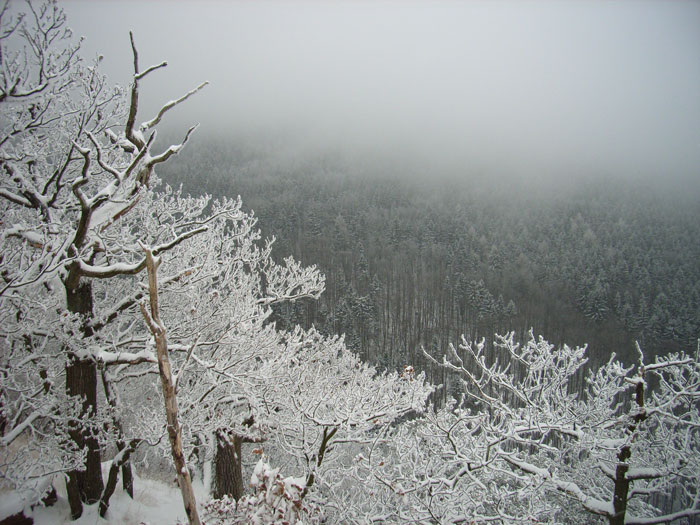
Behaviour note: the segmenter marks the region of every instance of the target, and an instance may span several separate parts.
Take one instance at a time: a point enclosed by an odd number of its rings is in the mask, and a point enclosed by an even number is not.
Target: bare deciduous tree
[[[580,396],[570,388],[570,379],[585,362],[585,348],[556,347],[533,337],[521,345],[510,335],[496,338],[496,355],[487,355],[484,344],[463,340],[459,348],[451,347],[441,364],[461,377],[465,394],[463,399],[394,431],[366,462],[364,474],[416,506],[404,506],[402,516],[453,522],[462,520],[523,522],[553,519],[585,522],[591,518],[581,518],[582,510],[613,523],[663,523],[700,514],[699,474],[700,424],[700,355],[676,354],[658,358],[649,365],[640,349],[638,365],[625,367],[613,358],[605,365],[589,373],[586,391]]]
[[[136,120],[141,80],[166,63],[140,70],[133,38],[134,74],[129,92],[110,87],[98,69],[99,58],[87,66],[79,56],[79,45],[73,42],[64,14],[53,0],[39,5],[27,1],[27,13],[14,16],[9,1],[0,6],[0,108],[3,118],[0,127],[0,198],[2,209],[2,242],[0,300],[10,322],[2,331],[4,345],[13,349],[6,359],[2,376],[11,382],[9,369],[24,364],[46,362],[40,369],[47,377],[40,392],[54,398],[40,409],[29,410],[33,393],[7,383],[2,386],[5,447],[25,431],[43,432],[36,424],[50,420],[67,432],[69,439],[61,446],[75,459],[55,462],[51,468],[68,470],[68,491],[73,517],[80,516],[83,504],[99,501],[103,494],[98,394],[99,330],[105,327],[95,319],[104,305],[96,305],[95,282],[136,275],[147,265],[134,240],[150,237],[130,216],[152,196],[147,195],[155,183],[154,168],[180,151],[194,128],[189,129],[182,143],[155,155],[152,149],[156,126],[168,111],[203,87],[204,83],[176,101],[165,104],[156,117],[137,127]],[[171,250],[200,230],[183,226],[151,240],[155,254]],[[70,418],[57,415],[70,410],[60,397],[79,402],[79,413]],[[65,382],[65,392],[59,395],[57,382]],[[26,328],[29,319],[38,320],[40,324]],[[110,323],[117,317],[106,316],[103,322]],[[40,312],[45,304],[51,304],[51,310]],[[55,348],[54,341],[63,341],[62,348]]]

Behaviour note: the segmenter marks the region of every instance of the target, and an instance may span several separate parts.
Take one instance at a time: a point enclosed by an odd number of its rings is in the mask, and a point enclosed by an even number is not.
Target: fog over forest
[[[167,59],[170,66],[159,74],[159,90],[144,94],[143,108],[152,108],[207,79],[212,85],[169,118],[167,124],[201,122],[200,136],[252,137],[313,155],[330,151],[362,163],[375,158],[386,170],[431,178],[439,176],[509,181],[514,178],[559,183],[591,178],[658,179],[698,189],[700,158],[700,6],[697,2],[511,1],[490,2],[230,2],[216,1],[194,2],[65,2],[71,27],[85,38],[85,55],[104,54],[104,69],[114,81],[128,85],[131,65],[128,31],[133,29],[144,65]]]

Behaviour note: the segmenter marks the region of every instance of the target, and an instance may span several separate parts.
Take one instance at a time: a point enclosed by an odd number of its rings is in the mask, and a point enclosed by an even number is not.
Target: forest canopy
[[[651,186],[610,179],[542,188],[537,182],[500,185],[496,175],[490,183],[471,184],[468,165],[463,182],[436,177],[428,182],[393,170],[391,165],[352,162],[342,156],[290,152],[271,144],[236,142],[214,137],[193,143],[188,157],[164,170],[188,191],[241,196],[270,234],[277,238],[276,250],[319,265],[327,277],[327,291],[319,301],[279,313],[283,319],[346,334],[348,344],[375,362],[395,366],[421,346],[439,348],[467,333],[476,338],[511,329],[525,335],[531,327],[556,343],[588,344],[591,359],[604,362],[612,351],[633,358],[636,340],[651,354],[670,348],[694,349],[700,327],[700,208],[692,188],[684,194],[661,184]]]

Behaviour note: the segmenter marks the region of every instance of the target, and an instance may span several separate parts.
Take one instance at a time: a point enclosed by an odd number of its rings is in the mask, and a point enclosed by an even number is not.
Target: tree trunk
[[[5,416],[3,400],[4,396],[4,391],[0,388],[0,437],[5,435],[5,430],[8,422]],[[2,368],[4,369],[0,369],[0,377],[4,378],[8,377],[8,372],[6,368]]]
[[[131,462],[127,461],[122,467],[122,486],[124,491],[128,494],[130,498],[134,499],[133,476]]]
[[[92,504],[100,500],[104,487],[101,469],[101,453],[98,441],[88,427],[97,410],[97,367],[94,361],[75,359],[69,355],[66,367],[66,393],[70,396],[77,396],[82,398],[81,420],[88,422],[88,425],[75,424],[70,431],[71,438],[79,449],[87,449],[87,456],[83,471],[76,470],[69,472],[67,486],[72,518],[77,519],[82,513],[82,503]],[[93,334],[88,324],[93,312],[92,287],[89,282],[80,282],[76,288],[66,287],[67,309],[71,312],[80,314],[83,318],[82,334],[85,338]]]
[[[631,456],[631,445],[624,445],[617,454],[618,463],[616,469],[616,475],[614,488],[613,501],[614,515],[609,518],[610,525],[624,525],[625,521],[630,485],[631,483],[626,476],[629,469],[629,460]],[[646,415],[644,411],[644,399],[645,393],[644,386],[644,382],[640,380],[636,385],[635,390],[635,402],[637,410],[632,417],[632,423],[627,430],[632,438],[637,429],[638,425],[646,419]]]
[[[302,500],[305,498],[309,490],[315,484],[316,471],[322,464],[330,442],[335,435],[339,427],[333,427],[329,432],[329,427],[324,427],[323,431],[323,435],[316,460],[316,465],[312,469],[307,478],[305,486],[300,496]]]
[[[100,500],[99,511],[100,516],[104,518],[107,512],[109,505],[109,501],[115,490],[117,483],[118,473],[121,467],[122,469],[129,464],[129,457],[138,445],[139,440],[133,440],[127,445],[122,442],[118,443],[119,452],[114,458],[110,469],[106,486]],[[129,495],[133,498],[133,486],[132,491]],[[129,468],[129,475],[131,473]]]
[[[157,268],[160,263],[160,259],[155,259],[151,250],[144,247],[144,251],[146,255],[149,291],[150,312],[142,302],[140,305],[143,316],[155,340],[162,389],[166,413],[167,428],[171,449],[171,453],[175,466],[177,478],[189,524],[194,525],[201,525],[196,506],[196,501],[189,472],[183,450],[181,435],[181,429],[178,418],[178,407],[176,393],[176,386],[171,369],[168,352],[168,346],[165,327],[159,316],[157,275]]]
[[[214,499],[220,499],[225,495],[233,498],[237,501],[244,495],[244,489],[242,471],[241,452],[242,438],[236,435],[229,436],[222,432],[216,432],[216,450],[214,459],[215,475],[213,495]]]
[[[103,490],[103,482],[101,470],[101,456],[98,441],[90,430],[89,425],[75,425],[70,431],[71,438],[79,448],[87,448],[87,456],[84,471],[72,471],[68,476],[75,478],[81,501],[91,504],[99,500]],[[89,361],[70,359],[66,369],[66,384],[67,394],[73,396],[80,396],[82,400],[81,419],[88,422],[95,414],[97,406],[97,378],[95,362]]]
[[[629,467],[625,462],[629,459],[630,453],[629,447],[624,447],[622,452],[618,456],[619,463],[616,469],[616,475],[613,500],[614,515],[608,519],[610,525],[624,525],[627,507],[627,500],[630,482],[625,478]]]
[[[122,452],[127,446],[124,440],[124,434],[122,425],[117,413],[119,403],[117,393],[112,387],[108,379],[104,366],[100,366],[100,370],[103,388],[105,396],[107,402],[114,411],[113,420],[113,424],[117,432],[117,446],[118,452]],[[125,492],[133,499],[133,476],[130,462],[128,456],[121,465],[122,477],[122,485]],[[110,470],[110,476],[112,476],[112,471]],[[103,495],[102,500],[105,500]]]

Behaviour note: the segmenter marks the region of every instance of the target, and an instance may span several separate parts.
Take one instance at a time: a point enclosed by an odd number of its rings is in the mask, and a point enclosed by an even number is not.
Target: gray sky
[[[206,79],[212,84],[177,113],[184,123],[202,121],[204,133],[211,132],[297,138],[305,147],[334,149],[360,155],[398,158],[423,170],[561,178],[585,176],[672,177],[688,182],[700,180],[700,1],[495,0],[487,1],[280,1],[276,2],[188,1],[82,1],[63,2],[75,34],[87,37],[83,48],[89,56],[98,52],[105,55],[105,69],[115,81],[127,84],[131,70],[128,30],[134,31],[143,66],[167,59],[170,67],[153,75],[143,89],[147,106],[166,101]]]

